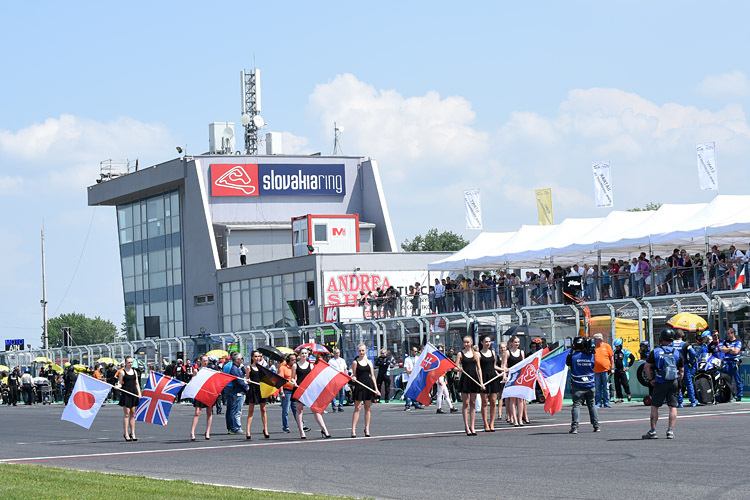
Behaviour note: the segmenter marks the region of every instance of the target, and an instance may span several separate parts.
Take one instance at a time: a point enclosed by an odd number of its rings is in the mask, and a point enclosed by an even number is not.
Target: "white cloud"
[[[23,178],[19,176],[0,176],[0,194],[5,195],[3,196],[11,195],[17,192],[21,187],[23,183]]]
[[[699,94],[707,97],[728,99],[743,98],[748,96],[750,88],[747,77],[743,72],[736,70],[730,72],[717,75],[713,75],[709,76],[699,83],[696,89]]]
[[[282,147],[283,154],[308,154],[312,151],[308,148],[309,141],[307,138],[301,136],[297,136],[290,132],[286,131],[282,132],[281,131]]]

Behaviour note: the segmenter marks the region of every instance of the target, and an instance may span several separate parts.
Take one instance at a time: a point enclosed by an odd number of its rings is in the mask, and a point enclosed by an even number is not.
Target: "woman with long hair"
[[[481,413],[484,425],[484,432],[495,432],[494,425],[497,406],[497,396],[499,392],[500,379],[496,376],[502,372],[502,368],[498,365],[498,358],[491,349],[491,337],[488,335],[482,335],[480,342],[481,349],[479,352],[479,356],[482,379],[484,386],[481,392]],[[488,400],[490,414],[488,415]]]
[[[518,336],[513,335],[508,342],[508,349],[504,354],[502,366],[506,373],[511,368],[522,361],[525,357],[523,352],[520,348],[520,340]],[[525,401],[519,398],[506,398],[506,409],[509,419],[509,423],[517,427],[523,425],[521,418],[523,418],[523,405]]]
[[[354,406],[351,436],[352,438],[356,437],[356,429],[362,405],[364,402],[365,413],[364,420],[365,424],[364,437],[370,437],[371,405],[374,396],[379,397],[381,392],[376,388],[377,384],[372,363],[366,356],[367,346],[361,343],[358,347],[358,356],[353,362],[351,368],[353,376],[357,383],[354,384],[353,392]],[[359,384],[363,384],[373,390],[370,390]]]
[[[122,389],[120,393],[119,405],[123,408],[124,415],[123,420],[124,437],[125,441],[138,441],[135,432],[135,414],[141,395],[139,379],[139,372],[133,366],[133,359],[130,355],[125,358],[125,366],[120,372],[118,378],[118,389]]]
[[[206,426],[205,439],[209,441],[213,415],[213,406],[208,406],[194,398],[193,402],[194,410],[190,434],[190,440],[195,442],[195,431],[201,414],[203,409],[206,409]],[[198,370],[208,367],[208,358],[204,353],[198,360]]]
[[[502,375],[499,380],[498,387],[498,412],[497,419],[502,421],[502,408],[505,403],[502,398],[502,394],[507,378],[507,371],[502,366],[502,361],[507,350],[507,344],[501,341],[498,345],[498,351],[497,358],[501,364],[501,371]],[[509,421],[507,415],[507,410],[506,412],[506,421],[510,422]]]
[[[470,335],[466,335],[463,339],[463,351],[459,352],[457,356],[457,366],[455,370],[460,371],[462,374],[459,384],[459,390],[461,394],[462,404],[462,414],[465,427],[465,431],[468,436],[476,436],[474,425],[476,410],[475,406],[477,393],[480,393],[483,387],[478,383],[482,378],[481,368],[478,358],[479,354],[473,350],[473,340]]]
[[[299,353],[298,361],[294,364],[292,376],[296,386],[301,386],[304,380],[312,370],[312,365],[307,359],[309,353],[306,348],[302,348]],[[300,434],[300,439],[306,439],[303,422],[303,412],[304,404],[298,400],[293,399],[297,409],[296,415],[296,419]],[[314,419],[318,424],[321,430],[322,438],[327,439],[331,437],[327,430],[321,414],[313,412]]]
[[[259,367],[263,360],[263,355],[257,350],[251,351],[251,363],[246,368],[244,377],[250,381],[246,399],[246,403],[249,407],[246,426],[246,439],[251,440],[251,424],[253,419],[255,404],[259,405],[260,409],[264,438],[269,439],[269,435],[267,427],[266,399],[262,397],[260,388],[261,374]]]

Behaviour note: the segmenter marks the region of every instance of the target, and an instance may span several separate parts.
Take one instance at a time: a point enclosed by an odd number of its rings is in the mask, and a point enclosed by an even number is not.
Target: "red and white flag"
[[[745,270],[745,266],[743,268],[736,280],[734,288],[735,290],[742,289],[744,288],[744,284],[746,280]]]
[[[314,412],[319,413],[323,413],[326,408],[331,402],[339,391],[352,379],[349,376],[328,365],[325,361],[319,360],[315,365],[313,369],[305,378],[302,384],[295,391],[293,397],[308,407]]]
[[[507,381],[502,394],[503,399],[512,397],[529,400],[535,399],[535,386],[537,382],[539,367],[543,351],[540,350],[528,357],[523,361],[513,366],[509,371]]]
[[[237,378],[234,376],[206,368],[199,370],[186,386],[181,396],[182,399],[194,399],[199,401],[210,407],[214,404],[216,400],[224,388]]]
[[[110,385],[88,376],[84,374],[79,374],[75,385],[68,402],[62,414],[61,420],[67,420],[83,427],[89,429],[93,422],[101,406],[112,388]]]

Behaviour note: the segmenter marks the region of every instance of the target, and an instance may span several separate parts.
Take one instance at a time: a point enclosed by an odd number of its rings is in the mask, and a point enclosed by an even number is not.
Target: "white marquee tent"
[[[554,265],[569,265],[586,262],[595,263],[600,259],[605,262],[612,258],[621,259],[632,258],[643,252],[668,256],[674,248],[684,248],[691,252],[704,252],[709,244],[716,244],[723,248],[734,243],[741,251],[747,251],[750,244],[750,195],[718,195],[711,203],[691,204],[664,204],[656,211],[634,212],[613,211],[603,218],[579,219],[566,219],[561,224],[552,226],[522,226],[516,233],[482,233],[465,248],[453,255],[429,265],[429,270],[453,270],[515,268],[548,268]]]

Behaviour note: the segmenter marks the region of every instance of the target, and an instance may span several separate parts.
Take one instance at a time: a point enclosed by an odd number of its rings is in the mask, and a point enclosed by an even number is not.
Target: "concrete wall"
[[[291,229],[280,230],[276,229],[250,230],[242,230],[232,229],[227,238],[227,267],[240,266],[239,249],[240,242],[248,249],[247,262],[249,264],[288,258],[292,257]]]

